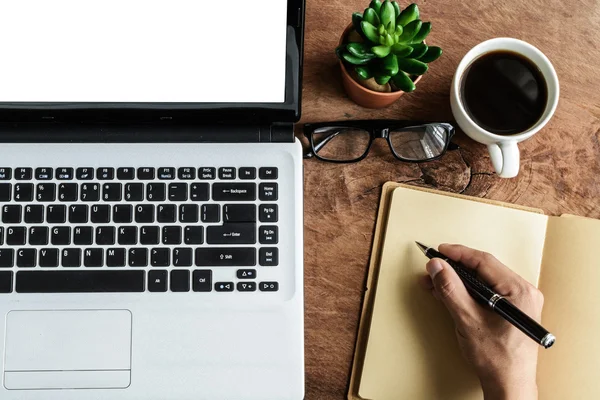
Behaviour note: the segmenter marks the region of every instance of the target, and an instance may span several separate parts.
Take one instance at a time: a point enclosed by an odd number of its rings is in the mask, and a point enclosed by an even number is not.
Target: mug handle
[[[511,178],[516,177],[519,171],[520,163],[520,153],[516,142],[505,142],[501,143],[488,145],[488,148],[493,166],[499,176],[503,178]]]

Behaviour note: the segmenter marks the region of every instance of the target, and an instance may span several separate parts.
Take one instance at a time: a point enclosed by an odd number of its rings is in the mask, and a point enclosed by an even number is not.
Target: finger
[[[420,286],[425,290],[430,290],[434,289],[433,283],[430,276],[428,275],[422,275],[421,277],[420,275],[418,281]]]
[[[443,244],[438,247],[440,252],[452,260],[460,262],[467,267],[476,271],[477,275],[493,288],[499,285],[505,285],[509,287],[516,285],[521,285],[525,282],[520,276],[511,270],[494,257],[488,253],[473,249],[461,245]]]
[[[455,322],[460,322],[463,315],[473,313],[473,309],[476,305],[468,293],[464,285],[452,267],[446,262],[437,258],[433,258],[427,263],[426,268],[432,280],[435,291],[450,313]]]

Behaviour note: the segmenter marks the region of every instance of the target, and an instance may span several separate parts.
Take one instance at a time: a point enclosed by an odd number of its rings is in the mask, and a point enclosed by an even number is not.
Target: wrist
[[[517,382],[513,384],[496,382],[487,382],[481,381],[484,396],[484,400],[538,400],[538,391],[536,382],[531,383],[523,382]]]

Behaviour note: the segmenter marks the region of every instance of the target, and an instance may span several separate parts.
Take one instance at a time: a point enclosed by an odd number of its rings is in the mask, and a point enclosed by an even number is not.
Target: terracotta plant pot
[[[356,103],[361,106],[374,109],[387,107],[399,99],[405,92],[401,91],[389,92],[379,92],[368,89],[357,82],[353,79],[347,70],[343,62],[340,60],[339,62],[341,70],[342,82],[347,95]],[[345,30],[342,35],[339,42],[340,46],[345,43],[346,37],[353,28],[351,23]],[[422,76],[419,76],[414,82],[415,84],[419,82]]]

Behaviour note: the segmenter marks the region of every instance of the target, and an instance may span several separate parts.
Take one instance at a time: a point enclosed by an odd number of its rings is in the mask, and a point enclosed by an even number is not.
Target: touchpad
[[[132,316],[129,310],[75,310],[71,311],[12,311],[8,313],[6,322],[4,378],[4,386],[8,389],[80,389],[125,388],[129,386],[131,373],[131,332]]]

